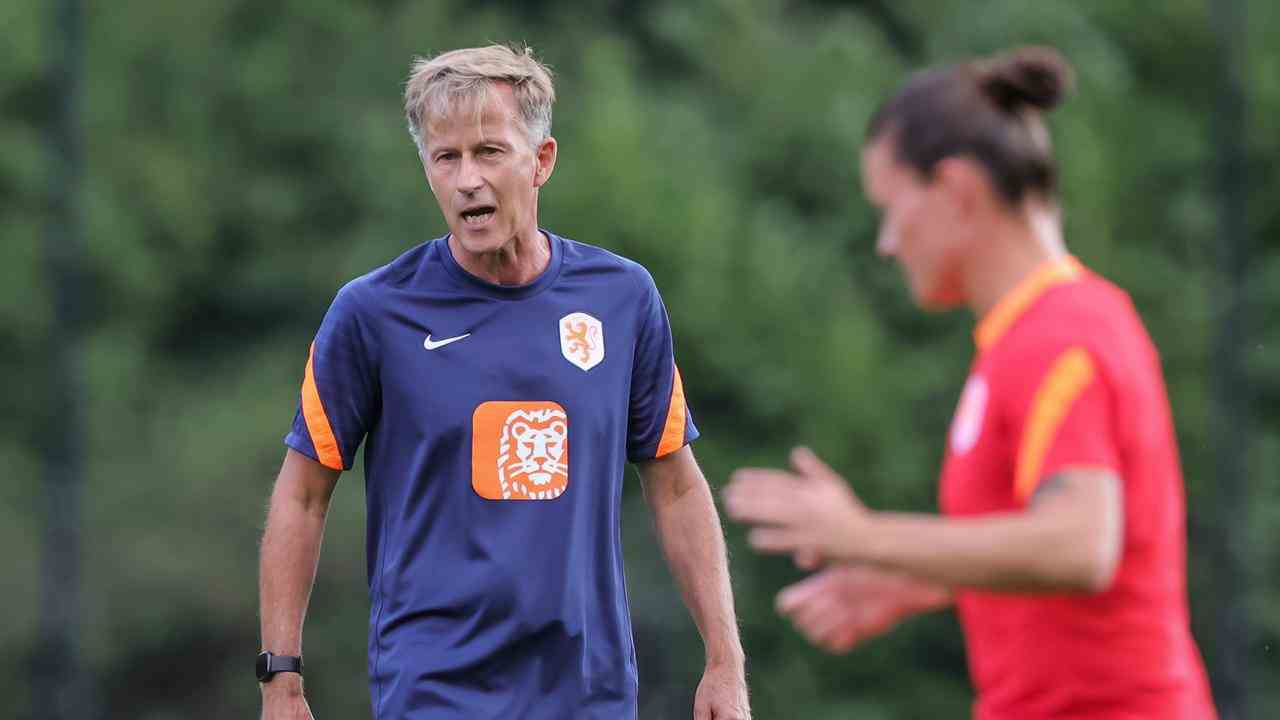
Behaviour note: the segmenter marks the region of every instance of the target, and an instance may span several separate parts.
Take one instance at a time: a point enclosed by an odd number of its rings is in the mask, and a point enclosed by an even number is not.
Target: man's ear
[[[547,182],[551,176],[554,169],[557,157],[557,144],[554,137],[548,136],[537,149],[535,156],[535,170],[533,184],[535,188],[539,188]]]

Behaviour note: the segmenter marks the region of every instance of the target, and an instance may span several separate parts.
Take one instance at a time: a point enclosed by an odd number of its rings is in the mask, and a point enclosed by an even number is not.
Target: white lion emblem
[[[560,337],[562,353],[566,360],[583,370],[588,371],[604,360],[605,352],[603,326],[600,320],[584,312],[575,312],[560,318]]]
[[[564,492],[568,481],[567,465],[563,461],[567,437],[567,416],[562,410],[552,409],[516,410],[509,415],[503,425],[497,460],[497,468],[503,499],[555,499]]]

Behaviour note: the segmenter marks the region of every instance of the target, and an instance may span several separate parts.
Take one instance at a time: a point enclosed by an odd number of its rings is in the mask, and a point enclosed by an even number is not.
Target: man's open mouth
[[[495,210],[495,206],[479,206],[465,210],[460,214],[465,224],[471,226],[481,225],[485,223],[493,217]]]

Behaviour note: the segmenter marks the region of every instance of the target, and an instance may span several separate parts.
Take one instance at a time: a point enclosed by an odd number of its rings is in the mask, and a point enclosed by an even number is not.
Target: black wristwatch
[[[303,665],[302,658],[298,656],[287,656],[275,655],[267,650],[257,655],[256,670],[257,679],[261,682],[266,683],[271,681],[278,672],[293,672],[302,675]]]

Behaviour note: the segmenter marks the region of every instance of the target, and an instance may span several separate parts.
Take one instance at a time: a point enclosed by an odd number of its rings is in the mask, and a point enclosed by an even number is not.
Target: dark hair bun
[[[1074,81],[1074,70],[1056,50],[1046,47],[1024,47],[977,63],[979,87],[999,107],[1008,112],[1014,112],[1028,106],[1043,111],[1054,109],[1071,89]]]

